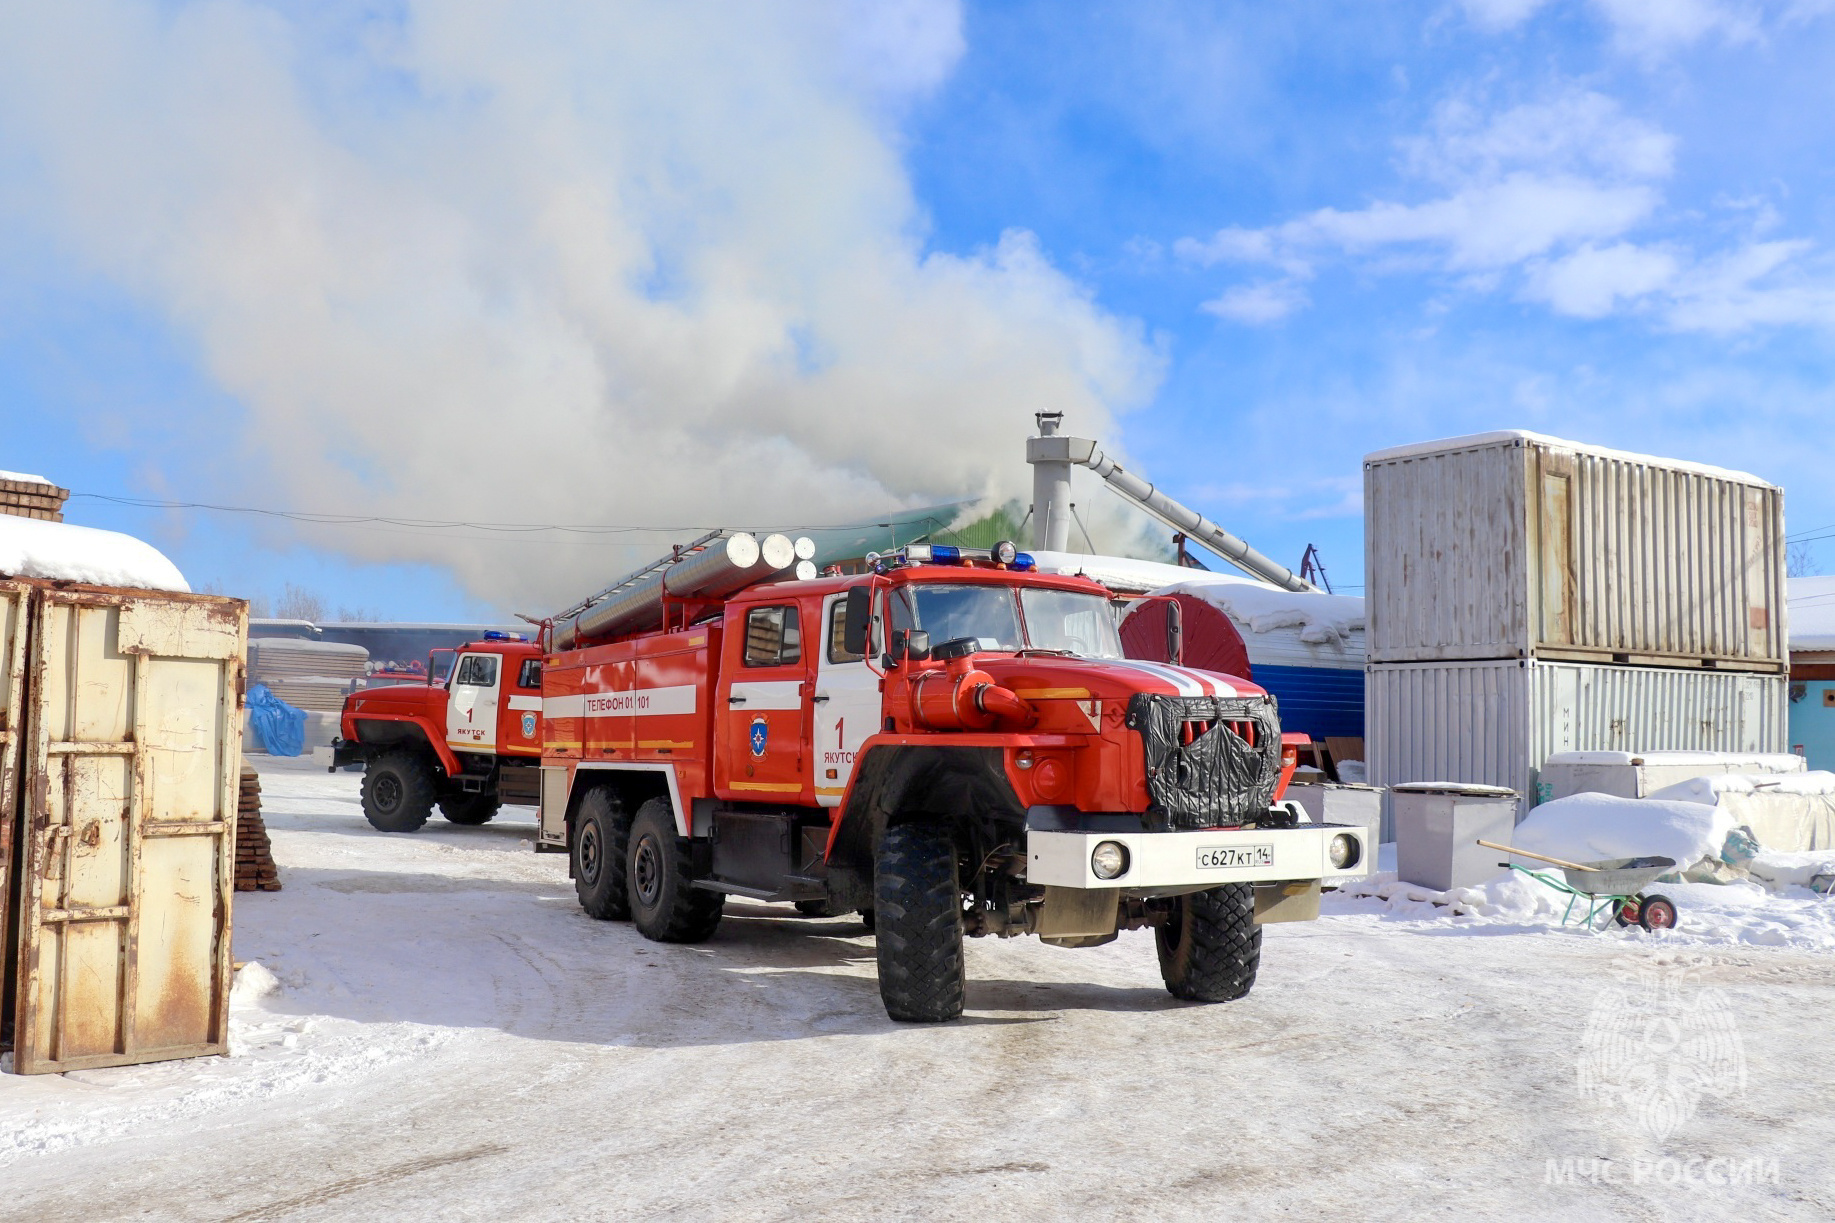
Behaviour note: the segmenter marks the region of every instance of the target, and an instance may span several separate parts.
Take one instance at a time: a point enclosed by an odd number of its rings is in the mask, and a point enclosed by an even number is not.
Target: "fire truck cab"
[[[1182,999],[1223,1002],[1249,992],[1259,959],[1261,922],[1316,917],[1321,883],[1364,875],[1373,851],[1360,828],[1307,824],[1297,805],[1277,801],[1295,760],[1283,747],[1274,701],[1252,683],[1206,671],[1124,659],[1108,590],[1088,579],[1037,574],[1024,554],[1005,543],[989,551],[917,546],[872,559],[869,574],[754,585],[722,599],[672,604],[662,629],[550,654],[545,670],[539,849],[567,853],[580,902],[592,917],[629,920],[658,941],[700,941],[715,932],[725,896],[793,902],[807,914],[858,914],[877,935],[880,993],[892,1018],[936,1021],[958,1017],[964,1004],[963,936],[1034,934],[1061,947],[1109,943],[1122,930],[1152,926],[1166,988]]]
[[[493,818],[503,802],[534,802],[541,745],[541,649],[518,635],[494,631],[459,647],[432,651],[425,683],[388,683],[361,689],[346,698],[332,768],[363,763],[362,807],[368,821],[380,831],[414,832],[424,825],[436,803],[447,821],[476,826]]]

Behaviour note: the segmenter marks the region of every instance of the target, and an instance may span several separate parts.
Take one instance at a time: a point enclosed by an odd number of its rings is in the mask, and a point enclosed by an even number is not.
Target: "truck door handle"
[[[823,703],[827,702],[831,699],[829,694],[825,693],[817,693],[811,698],[813,703]]]
[[[736,695],[729,695],[728,700],[729,705],[735,705],[747,703],[747,697]]]

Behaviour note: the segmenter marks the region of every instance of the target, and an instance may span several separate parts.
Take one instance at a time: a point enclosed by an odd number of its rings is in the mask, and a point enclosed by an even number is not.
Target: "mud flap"
[[[1319,918],[1322,889],[1319,880],[1261,883],[1255,884],[1255,901],[1254,920],[1256,924],[1266,924],[1314,920]]]
[[[1088,889],[1047,885],[1038,917],[1036,932],[1045,943],[1061,946],[1091,946],[1110,941],[1117,936],[1120,888]]]

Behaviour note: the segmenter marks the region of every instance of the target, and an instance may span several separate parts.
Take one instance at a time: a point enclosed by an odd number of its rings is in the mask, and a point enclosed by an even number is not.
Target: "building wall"
[[[1810,769],[1835,771],[1835,678],[1793,681],[1790,686],[1789,721],[1789,750],[1806,757]]]

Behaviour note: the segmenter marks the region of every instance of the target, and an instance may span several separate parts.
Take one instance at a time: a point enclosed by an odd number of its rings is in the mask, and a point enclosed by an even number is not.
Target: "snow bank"
[[[159,551],[143,541],[118,532],[0,514],[0,575],[71,581],[99,585],[186,592],[190,589],[179,570]]]
[[[1788,643],[1791,650],[1835,651],[1835,576],[1790,577],[1787,581]]]
[[[1826,952],[1835,949],[1835,905],[1823,897],[1800,892],[1780,895],[1748,881],[1723,884],[1661,883],[1650,889],[1671,899],[1678,908],[1678,928],[1655,934],[1637,928],[1621,929],[1609,919],[1589,931],[1576,922],[1585,912],[1583,900],[1569,913],[1569,895],[1520,872],[1506,871],[1478,886],[1441,892],[1399,881],[1391,871],[1340,888],[1322,899],[1322,914],[1329,918],[1373,916],[1392,921],[1418,923],[1440,933],[1490,934],[1528,927],[1585,938],[1599,937],[1635,941],[1659,939],[1668,944],[1775,946]],[[1575,917],[1575,923],[1564,925],[1563,917]]]
[[[1653,792],[1647,800],[1671,800],[1717,806],[1723,794],[1752,794],[1827,795],[1835,794],[1835,774],[1823,770],[1781,774],[1759,773],[1733,773],[1702,776]]]
[[[1669,857],[1683,870],[1705,857],[1718,856],[1736,822],[1717,807],[1697,802],[1627,798],[1586,792],[1540,804],[1516,828],[1511,840],[1514,847],[1578,863],[1646,856]]]
[[[1340,596],[1318,592],[1291,592],[1263,583],[1217,580],[1220,575],[1188,576],[1182,580],[1152,591],[1156,595],[1186,594],[1217,607],[1253,633],[1260,634],[1287,628],[1298,629],[1300,641],[1312,645],[1341,644],[1353,633],[1365,629],[1364,599],[1352,596]]]

